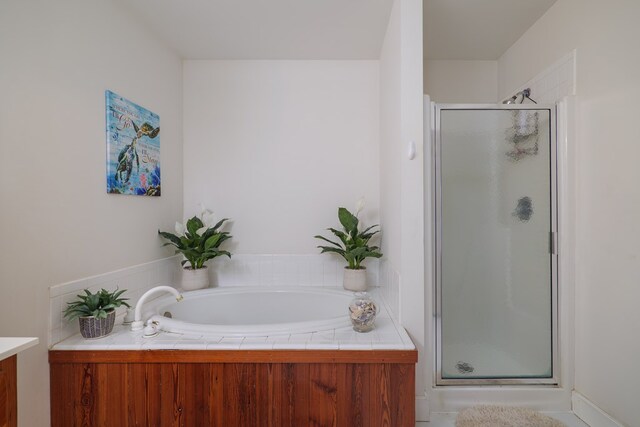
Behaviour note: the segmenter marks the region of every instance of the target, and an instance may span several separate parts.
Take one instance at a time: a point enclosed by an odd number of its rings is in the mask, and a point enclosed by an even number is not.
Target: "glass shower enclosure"
[[[527,105],[435,105],[435,242],[436,381],[437,385],[528,384],[557,384],[557,275],[556,124],[555,106]]]

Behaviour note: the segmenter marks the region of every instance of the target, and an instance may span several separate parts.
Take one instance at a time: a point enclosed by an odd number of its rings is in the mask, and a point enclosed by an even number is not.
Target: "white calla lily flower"
[[[201,218],[208,214],[212,214],[213,212],[209,209],[202,203],[199,204],[200,210],[200,216]]]
[[[204,225],[209,228],[213,227],[215,224],[213,211],[207,210],[207,211],[203,213],[201,219]]]
[[[187,230],[185,225],[179,222],[176,222],[175,225],[175,231],[177,236],[183,236],[185,235]]]
[[[363,209],[365,205],[365,200],[364,196],[359,199],[358,200],[356,204],[355,216],[359,216],[358,215]]]
[[[205,225],[204,227],[199,228],[196,232],[197,235],[201,237],[209,228],[209,227]]]

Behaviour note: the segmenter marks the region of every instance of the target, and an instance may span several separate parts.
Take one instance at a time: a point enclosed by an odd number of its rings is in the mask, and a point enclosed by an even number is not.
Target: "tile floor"
[[[455,427],[456,413],[433,413],[430,422],[420,422],[416,423],[416,427]],[[547,415],[557,419],[565,423],[569,427],[590,427],[571,412],[552,412],[550,413],[544,413]]]

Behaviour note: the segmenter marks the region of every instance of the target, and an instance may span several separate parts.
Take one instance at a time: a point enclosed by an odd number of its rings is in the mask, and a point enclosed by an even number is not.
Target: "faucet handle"
[[[143,329],[144,327],[144,321],[140,320],[141,321],[133,321],[131,324],[131,331],[138,331]]]
[[[123,324],[131,324],[135,319],[135,310],[132,308],[127,308],[126,311],[126,313],[124,317]]]
[[[159,323],[156,321],[151,321],[144,329],[144,333],[143,337],[145,338],[149,338],[154,337],[159,334]]]

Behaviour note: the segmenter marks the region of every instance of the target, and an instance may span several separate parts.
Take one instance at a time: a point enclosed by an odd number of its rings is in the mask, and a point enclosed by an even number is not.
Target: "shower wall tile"
[[[324,254],[302,255],[265,255],[237,254],[230,259],[222,257],[214,260],[210,265],[212,282],[214,286],[226,287],[231,286],[310,286],[341,287],[345,262],[340,258]],[[367,275],[368,283],[372,286],[377,286],[379,282],[379,261],[375,259],[368,259],[365,263],[367,267]]]
[[[566,55],[536,76],[513,93],[516,93],[526,88],[531,88],[531,97],[537,102],[541,104],[554,104],[566,96],[576,95],[576,51],[574,50]]]
[[[78,321],[67,321],[63,316],[62,312],[69,302],[75,299],[77,294],[81,293],[85,289],[96,292],[103,288],[111,291],[118,288],[127,290],[126,296],[130,299],[129,302],[133,307],[144,292],[153,287],[161,285],[174,285],[179,272],[179,258],[175,256],[103,274],[52,286],[49,289],[49,308],[50,312],[49,319],[49,333],[48,342],[50,346],[67,338],[79,332]],[[124,316],[126,308],[122,307],[116,311],[118,317]]]

